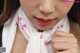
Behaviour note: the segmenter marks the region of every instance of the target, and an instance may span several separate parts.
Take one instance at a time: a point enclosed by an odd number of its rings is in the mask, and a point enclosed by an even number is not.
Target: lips
[[[55,19],[46,19],[40,18],[36,18],[36,19],[38,22],[39,23],[43,25],[47,25],[51,24],[54,20]]]

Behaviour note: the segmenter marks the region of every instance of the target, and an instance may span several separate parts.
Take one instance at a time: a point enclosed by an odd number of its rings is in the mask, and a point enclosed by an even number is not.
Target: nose
[[[55,10],[51,0],[42,0],[42,2],[40,4],[39,8],[40,12],[46,15],[51,14],[55,11],[53,10]]]

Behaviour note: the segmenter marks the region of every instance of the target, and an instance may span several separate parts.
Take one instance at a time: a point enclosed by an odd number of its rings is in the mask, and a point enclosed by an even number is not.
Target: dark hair
[[[20,5],[19,4],[19,0],[0,0],[0,26],[4,25],[4,24],[9,18],[11,16],[14,14]]]
[[[1,3],[0,8],[0,26],[2,26],[9,18],[11,16],[14,14],[20,5],[19,2],[19,0],[0,0],[0,5]],[[68,14],[69,19],[71,19],[71,20],[80,24],[80,20],[79,22],[80,16],[80,2],[75,2],[72,7]]]

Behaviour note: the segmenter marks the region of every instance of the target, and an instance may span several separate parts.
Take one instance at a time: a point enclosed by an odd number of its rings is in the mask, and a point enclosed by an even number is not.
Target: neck
[[[43,32],[43,30],[38,30],[39,32]]]
[[[38,32],[43,32],[44,30],[37,29]]]

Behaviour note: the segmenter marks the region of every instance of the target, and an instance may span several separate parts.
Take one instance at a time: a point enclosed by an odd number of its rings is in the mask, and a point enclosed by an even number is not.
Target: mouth
[[[39,24],[44,25],[48,25],[52,23],[55,19],[49,19],[39,18],[35,18]]]

